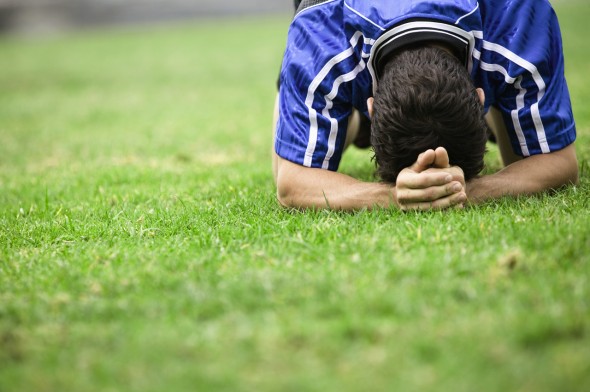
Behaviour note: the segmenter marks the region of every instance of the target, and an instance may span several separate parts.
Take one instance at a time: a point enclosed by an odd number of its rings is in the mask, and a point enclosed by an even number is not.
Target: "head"
[[[421,46],[401,49],[387,61],[379,81],[372,106],[372,128],[371,142],[374,148],[377,173],[384,182],[394,183],[400,171],[414,163],[421,152],[442,146],[448,151],[451,165],[461,166],[466,180],[474,177],[482,170],[488,129],[484,119],[483,92],[475,88],[465,67],[453,54],[441,47]]]

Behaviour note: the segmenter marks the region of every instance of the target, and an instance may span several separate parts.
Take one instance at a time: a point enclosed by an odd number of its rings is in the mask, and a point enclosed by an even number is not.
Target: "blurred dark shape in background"
[[[79,28],[105,26],[167,22],[179,20],[228,16],[239,16],[273,14],[284,14],[292,13],[292,2],[287,0],[0,0],[0,33],[10,32],[39,34]]]

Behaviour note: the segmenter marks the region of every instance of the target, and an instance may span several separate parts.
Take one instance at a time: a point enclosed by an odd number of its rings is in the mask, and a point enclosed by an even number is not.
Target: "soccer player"
[[[393,205],[403,209],[444,209],[504,196],[531,194],[578,182],[578,168],[574,145],[576,133],[564,71],[561,37],[557,18],[549,2],[545,0],[306,0],[296,1],[297,11],[289,30],[286,51],[283,59],[276,105],[273,168],[279,202],[285,206],[299,208],[328,208],[349,210]],[[367,146],[373,145],[380,182],[363,182],[337,171],[342,154],[348,145]],[[497,141],[505,167],[497,173],[480,177],[489,129]]]

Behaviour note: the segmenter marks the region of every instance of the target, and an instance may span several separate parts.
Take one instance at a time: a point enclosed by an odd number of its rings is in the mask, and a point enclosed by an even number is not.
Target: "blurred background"
[[[0,33],[10,33],[43,34],[90,27],[110,26],[136,24],[152,24],[182,20],[228,16],[238,16],[293,13],[292,2],[288,0],[0,0]]]

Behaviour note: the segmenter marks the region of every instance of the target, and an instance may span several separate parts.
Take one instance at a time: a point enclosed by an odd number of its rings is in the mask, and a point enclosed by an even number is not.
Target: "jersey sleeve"
[[[561,150],[575,141],[576,131],[568,89],[564,74],[564,61],[560,29],[556,15],[549,3],[544,0],[533,0],[520,2],[500,2],[511,9],[506,10],[494,20],[489,20],[480,39],[482,39],[479,68],[484,71],[488,84],[493,85],[494,96],[492,104],[498,107],[502,113],[514,152],[522,157]]]
[[[348,118],[352,111],[352,93],[349,81],[358,64],[354,40],[346,39],[346,32],[342,30],[341,13],[334,5],[340,2],[333,2],[300,12],[293,21],[289,30],[286,50],[281,70],[279,85],[279,117],[276,128],[275,143],[275,151],[282,158],[304,166],[337,171],[344,147]]]

